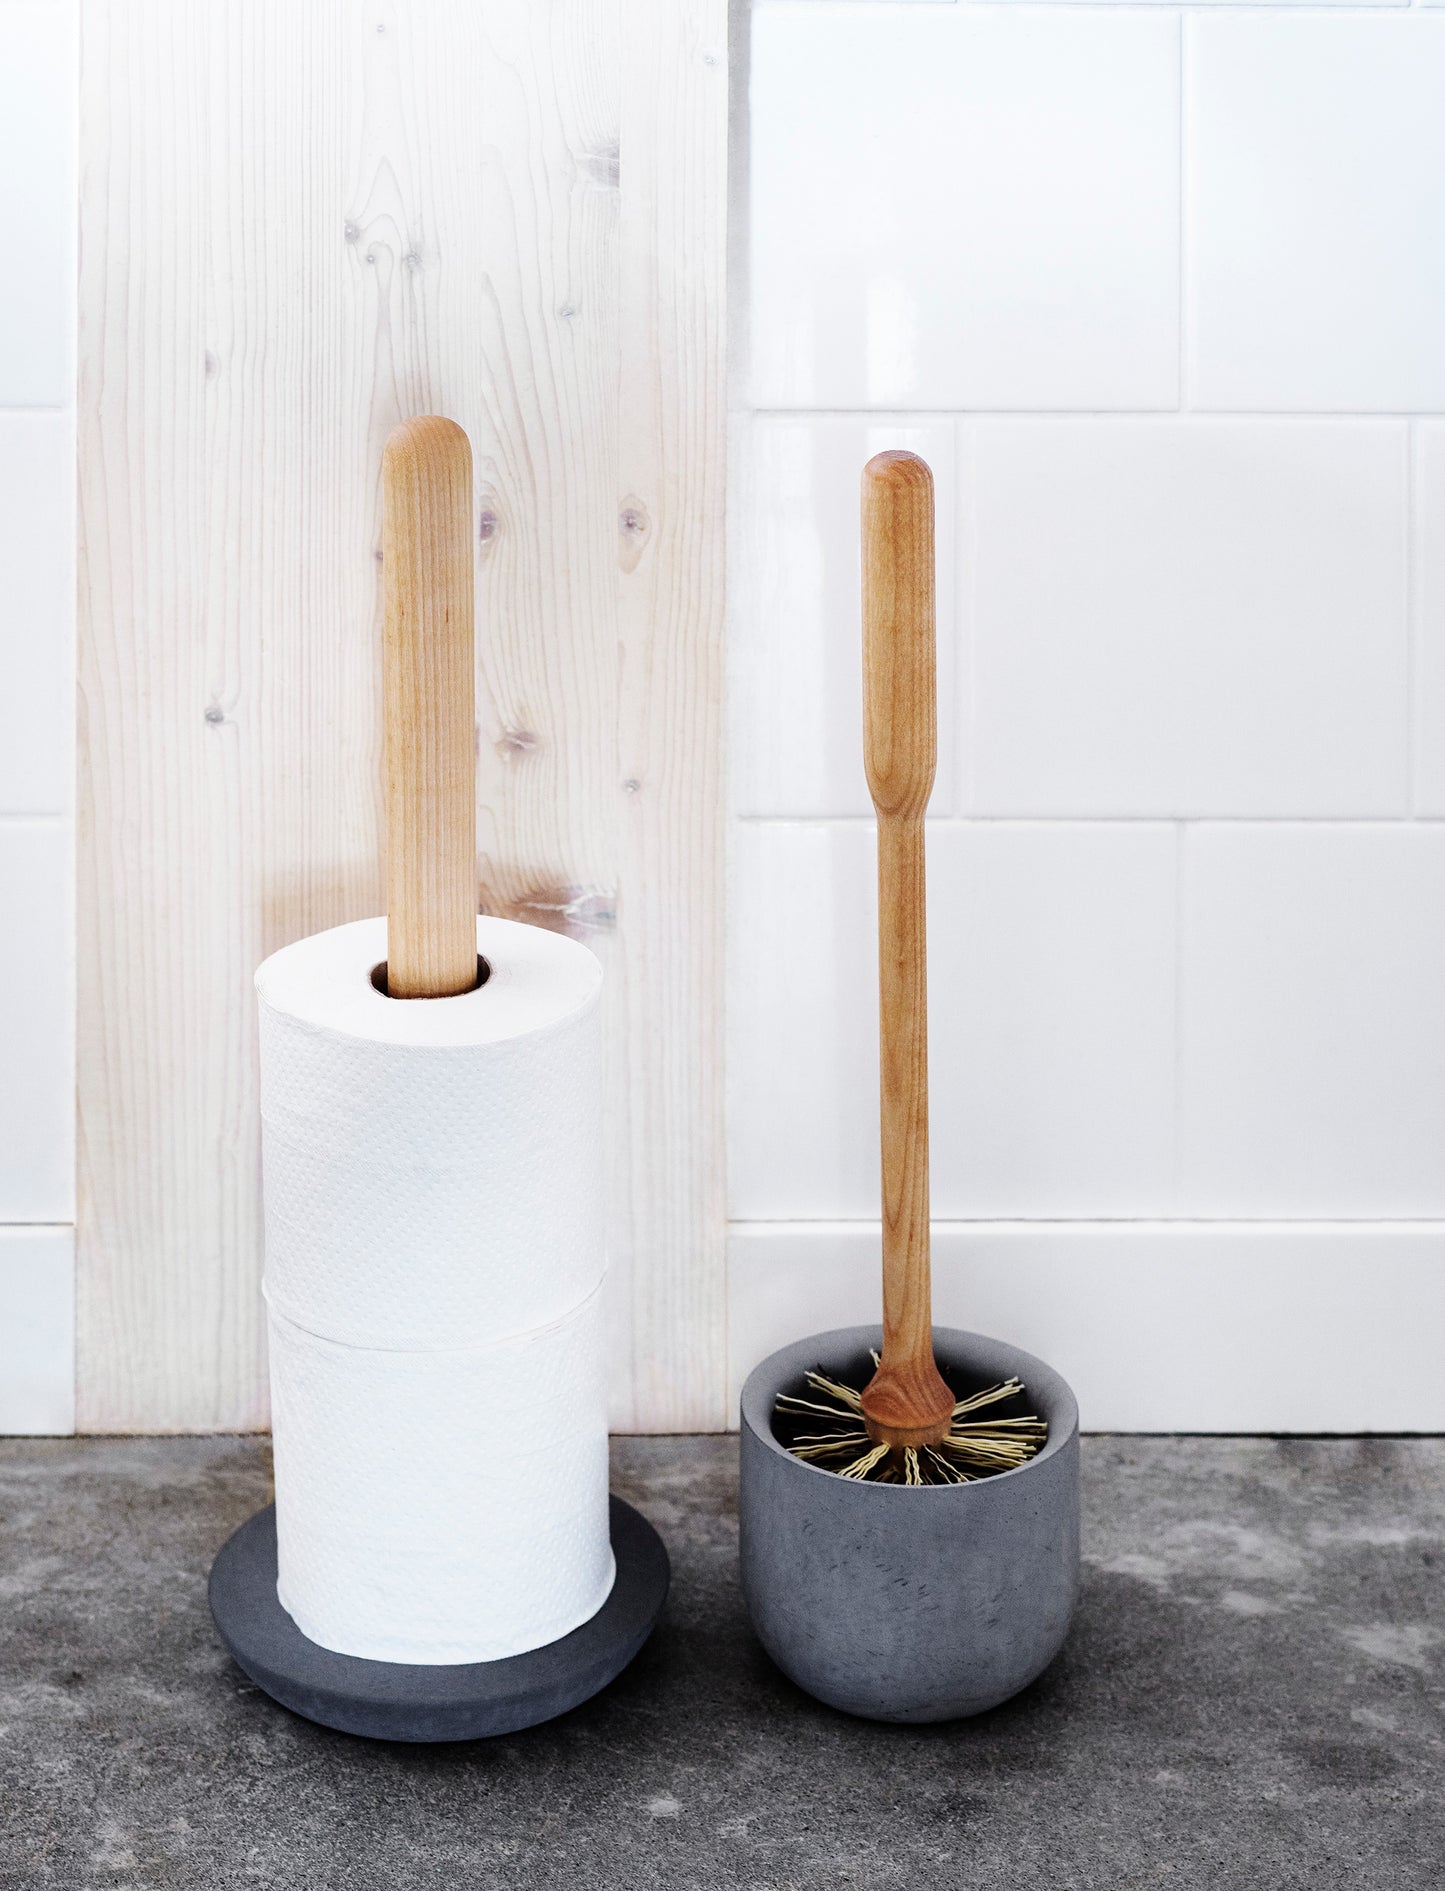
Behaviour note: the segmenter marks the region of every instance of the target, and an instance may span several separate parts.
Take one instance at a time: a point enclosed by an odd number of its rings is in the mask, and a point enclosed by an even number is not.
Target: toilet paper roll
[[[609,1538],[601,1293],[597,1292],[565,1318],[542,1330],[487,1346],[422,1353],[351,1347],[311,1334],[270,1308],[279,1599],[305,1635],[325,1648],[378,1660],[436,1664],[487,1661],[528,1651],[560,1638],[592,1617],[608,1597],[615,1573]],[[507,1422],[519,1411],[527,1414],[525,1428]]]
[[[479,917],[478,952],[491,969],[485,984],[459,997],[395,1001],[372,982],[387,953],[384,919],[365,920],[310,937],[276,952],[258,969],[267,1297],[273,1310],[313,1334],[359,1346],[445,1348],[484,1343],[557,1321],[594,1291],[604,1273],[600,965],[585,946],[537,928]]]

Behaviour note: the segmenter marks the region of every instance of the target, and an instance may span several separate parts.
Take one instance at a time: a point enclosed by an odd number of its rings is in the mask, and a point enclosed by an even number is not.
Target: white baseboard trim
[[[1016,1342],[1052,1363],[1074,1385],[1086,1431],[1328,1433],[1445,1431],[1445,1222],[1337,1223],[1010,1223],[935,1223],[933,1239],[935,1319]],[[731,1414],[747,1371],[771,1351],[807,1333],[879,1318],[879,1229],[877,1223],[732,1223],[729,1238],[729,1381]]]

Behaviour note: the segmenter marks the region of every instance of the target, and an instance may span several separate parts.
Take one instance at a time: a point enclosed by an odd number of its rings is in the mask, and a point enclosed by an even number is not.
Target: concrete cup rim
[[[919,1496],[975,1501],[1035,1471],[1063,1450],[1079,1431],[1078,1401],[1066,1380],[1044,1361],[1014,1344],[962,1329],[934,1326],[935,1346],[947,1356],[957,1352],[967,1357],[976,1348],[1007,1355],[1028,1392],[1036,1394],[1045,1408],[1050,1431],[1044,1449],[1022,1466],[965,1484],[914,1487],[848,1480],[794,1456],[773,1434],[771,1419],[774,1403],[782,1386],[825,1358],[829,1351],[857,1350],[881,1344],[881,1325],[857,1325],[808,1335],[768,1355],[747,1377],[740,1398],[741,1428],[796,1472],[884,1500],[918,1501]]]

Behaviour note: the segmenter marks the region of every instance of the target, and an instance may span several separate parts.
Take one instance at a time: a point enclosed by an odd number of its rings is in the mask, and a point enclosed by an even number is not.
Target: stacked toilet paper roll
[[[476,935],[486,981],[457,998],[397,1000],[384,994],[385,920],[343,926],[278,951],[259,968],[263,1165],[280,1601],[304,1634],[324,1648],[378,1660],[429,1665],[497,1660],[548,1644],[592,1618],[612,1589],[601,1290],[604,1269],[599,962],[583,945],[535,928],[482,917]]]

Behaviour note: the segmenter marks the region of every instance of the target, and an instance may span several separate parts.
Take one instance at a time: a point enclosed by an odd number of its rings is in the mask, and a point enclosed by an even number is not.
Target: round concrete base
[[[215,1559],[209,1585],[210,1610],[223,1640],[238,1665],[273,1699],[306,1718],[348,1733],[409,1743],[466,1740],[512,1732],[551,1719],[590,1698],[616,1677],[642,1648],[660,1614],[671,1578],[667,1553],[658,1535],[640,1514],[615,1496],[610,1499],[610,1530],[618,1573],[609,1597],[595,1616],[559,1641],[514,1657],[477,1664],[415,1665],[368,1660],[326,1650],[304,1636],[277,1600],[277,1560],[274,1505],[254,1515],[232,1535]]]
[[[1049,1439],[1040,1454],[1018,1469],[964,1485],[911,1487],[854,1482],[793,1457],[773,1433],[773,1411],[779,1392],[803,1390],[803,1374],[814,1366],[861,1388],[873,1371],[868,1351],[881,1345],[880,1328],[856,1327],[815,1335],[772,1355],[748,1377],[741,1399],[740,1549],[744,1596],[757,1636],[779,1667],[818,1700],[866,1718],[903,1722],[939,1721],[979,1713],[1011,1697],[1040,1673],[1064,1642],[1076,1601],[1079,1563],[1078,1411],[1069,1386],[1041,1360],[1010,1346],[959,1330],[934,1329],[938,1365],[959,1389],[978,1389],[1016,1374],[1025,1384],[1028,1406],[1048,1421]]]

